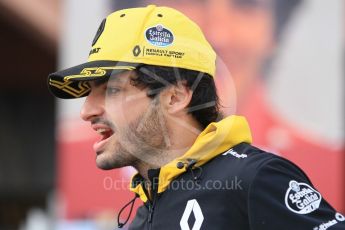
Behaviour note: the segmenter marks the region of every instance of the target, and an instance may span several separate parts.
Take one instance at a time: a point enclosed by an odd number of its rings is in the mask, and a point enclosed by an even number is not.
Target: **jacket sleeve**
[[[249,188],[248,195],[248,216],[250,224],[250,229],[255,230],[319,230],[345,230],[345,217],[333,209],[317,190],[313,186],[303,171],[289,161],[279,158],[274,158],[263,164],[258,170]]]

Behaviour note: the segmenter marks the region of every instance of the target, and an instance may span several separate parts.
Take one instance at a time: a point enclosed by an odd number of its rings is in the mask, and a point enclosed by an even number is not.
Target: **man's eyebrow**
[[[100,79],[89,82],[91,86],[92,85],[96,87],[108,82],[109,78],[103,78],[101,79]]]
[[[97,87],[103,84],[108,83],[122,83],[122,84],[126,82],[128,80],[125,77],[117,75],[113,75],[113,76],[108,77],[95,80],[89,82],[89,84],[94,86]]]
[[[126,82],[126,78],[122,77],[124,76],[119,76],[113,75],[115,76],[111,76],[107,79],[109,83],[124,83]]]

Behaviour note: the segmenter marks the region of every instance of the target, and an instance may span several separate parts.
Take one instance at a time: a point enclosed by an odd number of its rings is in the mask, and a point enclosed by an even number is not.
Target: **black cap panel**
[[[60,71],[53,73],[48,76],[48,86],[51,93],[55,96],[59,98],[65,99],[76,98],[87,96],[90,90],[89,84],[86,82],[99,79],[108,78],[113,75],[126,71],[134,70],[140,64],[136,63],[121,62],[111,61],[92,61]]]

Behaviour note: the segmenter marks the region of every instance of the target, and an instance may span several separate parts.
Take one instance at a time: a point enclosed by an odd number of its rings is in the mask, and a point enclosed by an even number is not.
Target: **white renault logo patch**
[[[202,224],[204,219],[200,206],[197,201],[196,199],[193,199],[188,201],[180,222],[181,230],[200,230]],[[192,213],[194,214],[195,220],[194,224],[191,229],[188,223],[188,220]]]

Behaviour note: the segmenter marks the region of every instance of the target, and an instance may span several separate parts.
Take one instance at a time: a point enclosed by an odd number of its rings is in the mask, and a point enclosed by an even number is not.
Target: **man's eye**
[[[109,87],[106,89],[106,94],[109,95],[114,95],[118,93],[119,93],[120,89],[119,88]]]

